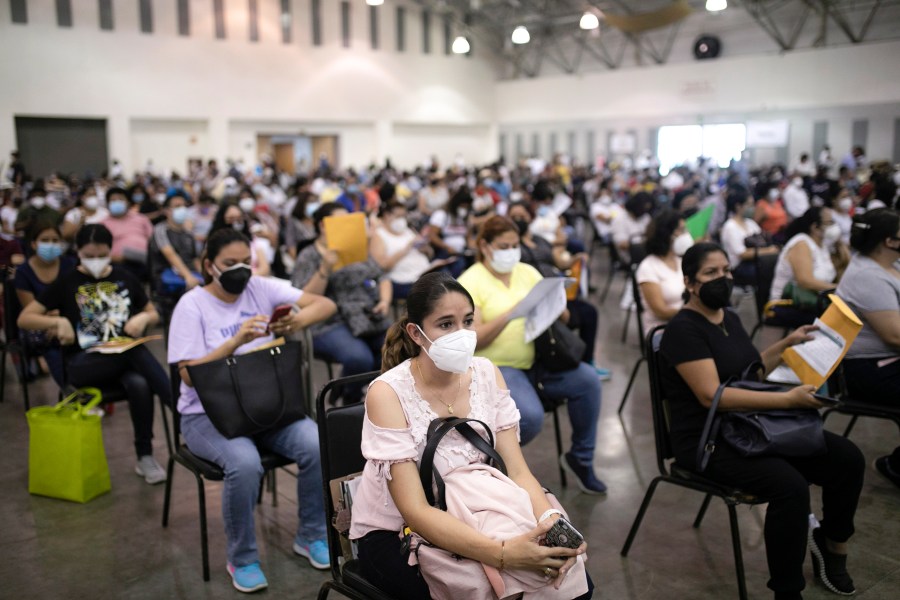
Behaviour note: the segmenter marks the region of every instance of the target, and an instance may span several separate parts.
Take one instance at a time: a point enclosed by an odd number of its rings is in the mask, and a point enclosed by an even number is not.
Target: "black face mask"
[[[514,219],[513,221],[517,227],[520,236],[524,235],[527,231],[529,226],[528,222],[522,219]]]
[[[708,308],[717,309],[723,308],[729,305],[734,283],[733,278],[723,276],[701,284],[698,294],[700,299]]]
[[[218,279],[219,283],[225,291],[231,294],[238,295],[242,293],[246,287],[250,279],[252,274],[250,266],[242,263],[220,272]]]

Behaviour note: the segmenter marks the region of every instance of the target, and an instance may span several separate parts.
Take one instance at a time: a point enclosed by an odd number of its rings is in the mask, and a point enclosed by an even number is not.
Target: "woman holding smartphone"
[[[546,578],[546,585],[533,592],[526,591],[525,598],[590,599],[593,588],[581,565],[586,543],[575,548],[542,546],[539,542],[547,537],[562,541],[561,534],[573,532],[563,524],[553,529],[561,514],[552,507],[522,455],[519,443],[519,413],[499,370],[486,358],[475,358],[474,303],[467,290],[447,273],[428,273],[413,285],[407,300],[407,313],[388,332],[382,356],[383,373],[368,389],[361,447],[367,461],[354,502],[350,538],[357,540],[361,566],[365,579],[397,599],[430,599],[428,586],[401,550],[400,531],[405,525],[438,547],[503,571],[533,571]],[[529,533],[503,540],[494,539],[428,503],[418,473],[430,421],[452,415],[477,419],[488,425],[495,435],[495,448],[505,463],[509,478],[530,497],[535,527]],[[456,433],[449,433],[438,446],[434,456],[434,469],[444,475],[455,468],[484,461],[481,454]],[[509,594],[515,584],[504,577]]]

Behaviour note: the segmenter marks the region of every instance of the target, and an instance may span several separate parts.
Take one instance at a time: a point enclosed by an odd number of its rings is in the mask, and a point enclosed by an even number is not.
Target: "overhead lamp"
[[[599,20],[597,15],[593,12],[587,10],[582,16],[579,24],[580,28],[586,30],[591,30],[599,28]]]
[[[454,40],[451,49],[454,54],[467,54],[470,50],[470,45],[468,41],[465,36],[459,35]]]
[[[527,29],[524,25],[520,25],[515,28],[511,35],[511,39],[514,44],[527,44],[530,40],[530,35]]]
[[[372,6],[379,6],[383,4],[384,0],[366,0],[367,5]]]
[[[727,0],[707,0],[705,6],[706,10],[712,12],[716,12],[721,11],[727,8]]]

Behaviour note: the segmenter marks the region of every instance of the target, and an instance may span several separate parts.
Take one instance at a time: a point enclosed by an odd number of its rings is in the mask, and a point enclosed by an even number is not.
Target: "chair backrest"
[[[631,283],[635,309],[636,321],[635,319],[638,334],[639,344],[641,355],[647,357],[647,349],[644,331],[644,325],[643,316],[645,308],[644,307],[639,284],[636,278],[637,264],[632,264],[629,278]]]
[[[7,343],[18,340],[19,332],[17,324],[17,320],[22,310],[12,277],[5,277],[3,283],[3,324],[5,339]]]
[[[756,280],[754,288],[754,292],[758,322],[762,322],[764,314],[765,305],[768,303],[774,278],[778,255],[774,254],[760,255],[757,248],[754,257],[756,276]]]
[[[670,436],[668,403],[666,399],[661,377],[662,373],[660,350],[660,345],[665,329],[665,325],[659,325],[651,330],[646,336],[645,345],[647,350],[648,368],[650,384],[652,415],[658,467],[663,475],[669,473],[665,462],[674,456]]]
[[[328,529],[328,540],[332,575],[335,580],[341,580],[339,559],[341,555],[341,539],[336,529],[330,526],[335,516],[334,501],[332,496],[330,481],[362,471],[366,461],[362,454],[360,445],[366,406],[362,402],[346,406],[328,408],[331,399],[340,394],[343,387],[347,385],[364,385],[375,379],[380,372],[374,371],[337,379],[328,382],[317,395],[316,402],[324,499]]]
[[[169,364],[169,372],[171,404],[166,404],[161,398],[160,401],[162,408],[162,417],[167,445],[170,455],[173,455],[179,444],[181,444],[180,425],[180,416],[177,410],[177,406],[180,393],[181,375],[177,364]]]

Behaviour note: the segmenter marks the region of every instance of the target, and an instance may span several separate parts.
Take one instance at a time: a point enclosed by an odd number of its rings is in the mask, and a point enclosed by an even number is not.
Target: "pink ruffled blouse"
[[[420,462],[425,447],[428,425],[438,416],[416,389],[411,370],[411,361],[407,360],[375,379],[389,385],[397,394],[408,424],[403,430],[378,427],[366,416],[363,424],[361,450],[367,460],[359,487],[354,497],[350,538],[357,539],[374,530],[400,531],[404,521],[388,490],[387,481],[391,479],[390,465],[408,461]],[[502,390],[497,386],[494,366],[488,359],[476,357],[471,364],[472,379],[469,389],[470,412],[467,417],[485,422],[495,433],[516,427],[517,437],[520,414],[508,390]],[[477,462],[483,462],[487,459],[456,431],[452,431],[442,440],[435,453],[434,468],[443,475],[458,467]]]

